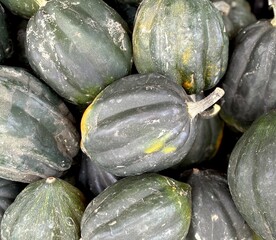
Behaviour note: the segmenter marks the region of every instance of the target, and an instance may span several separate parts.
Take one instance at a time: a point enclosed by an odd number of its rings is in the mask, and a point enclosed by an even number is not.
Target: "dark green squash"
[[[22,69],[12,67],[0,66],[0,110],[1,114],[0,123],[0,177],[16,181],[29,182],[50,176],[60,176],[71,167],[73,159],[79,151],[79,134],[74,124],[74,119],[69,110],[62,100],[46,85],[29,73]]]
[[[117,182],[118,178],[112,174],[99,167],[97,164],[84,154],[83,153],[82,158],[80,164],[80,169],[79,169],[77,185],[80,190],[85,194],[87,199],[91,199],[98,195],[99,194],[105,189],[109,186]]]
[[[234,49],[225,77],[222,81],[222,87],[225,91],[225,94],[221,102],[221,108],[220,115],[227,124],[237,131],[245,132],[255,119],[267,111],[276,107],[276,73],[274,70],[276,66],[275,48],[276,40],[276,28],[270,20],[262,20],[250,25],[238,34],[235,40]]]
[[[189,0],[159,0],[155,1],[149,0],[141,1],[136,15],[133,33],[133,52],[135,65],[139,73],[145,73],[158,72],[170,77],[175,81],[184,87],[188,94],[198,93],[204,90],[210,89],[216,85],[225,73],[228,60],[228,45],[229,41],[220,12],[214,7],[210,0],[203,0],[199,1]]]
[[[59,240],[80,240],[80,224],[82,216],[86,206],[85,199],[82,193],[76,188],[65,181],[53,177],[49,177],[29,184],[16,198],[15,200],[8,208],[5,212],[1,224],[1,239],[4,240],[14,239],[27,240],[48,240],[52,239]]]
[[[0,2],[14,14],[24,18],[28,19],[36,13],[41,6],[45,5],[48,0],[6,0],[0,0]]]
[[[140,240],[150,240],[154,239],[159,240],[180,240],[185,238],[189,228],[191,216],[191,189],[189,185],[158,174],[153,173],[151,174],[144,174],[137,176],[127,177],[118,181],[92,200],[85,210],[81,223],[81,234],[82,240],[104,239],[113,240],[125,239]]]
[[[4,9],[0,3],[0,63],[1,63],[7,58],[11,56],[12,52],[12,42],[10,38],[10,33],[8,30],[7,20],[6,13]]]
[[[0,178],[0,221],[1,223],[4,213],[8,207],[12,204],[14,200],[17,196],[23,189],[25,186],[25,184]]]
[[[276,240],[276,217],[275,213],[276,205],[276,196],[275,192],[276,186],[276,117],[276,111],[272,110],[256,119],[249,128],[241,137],[236,144],[230,156],[228,170],[228,182],[233,199],[238,209],[248,224],[256,234],[267,240]]]
[[[192,169],[193,170],[188,170],[182,173],[180,180],[190,185],[192,189],[192,216],[190,228],[185,240],[204,239],[210,239],[217,240],[221,239],[226,240],[239,240],[244,239],[248,240],[252,239],[253,233],[238,211],[233,201],[229,191],[227,182],[226,175],[211,169],[204,170]]]
[[[219,88],[211,94],[199,102],[194,102],[191,96],[187,95],[184,89],[179,85],[170,79],[156,73],[151,74],[134,74],[120,79],[111,84],[103,90],[87,108],[84,113],[81,120],[81,149],[85,153],[102,168],[111,173],[118,176],[123,176],[134,175],[146,172],[156,172],[167,168],[179,163],[189,151],[195,138],[198,118],[198,114],[202,112],[211,106],[220,98],[223,93]]]
[[[213,3],[216,8],[221,12],[226,30],[230,39],[232,39],[235,37],[239,30],[257,21],[255,15],[251,12],[251,8],[249,2],[245,0],[212,0]]]
[[[29,21],[27,29],[26,46],[27,56],[31,66],[40,77],[61,96],[68,101],[74,104],[87,106],[100,91],[109,84],[117,79],[130,74],[132,63],[132,45],[127,30],[127,26],[125,22],[118,13],[101,0],[86,0],[80,1],[76,0],[64,1],[53,0],[49,2],[36,13]]]

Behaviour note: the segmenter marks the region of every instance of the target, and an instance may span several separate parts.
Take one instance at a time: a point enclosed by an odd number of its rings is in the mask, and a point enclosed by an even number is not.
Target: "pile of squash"
[[[276,0],[270,0],[30,0],[0,0],[0,240],[51,240],[137,240],[276,240],[276,30]]]

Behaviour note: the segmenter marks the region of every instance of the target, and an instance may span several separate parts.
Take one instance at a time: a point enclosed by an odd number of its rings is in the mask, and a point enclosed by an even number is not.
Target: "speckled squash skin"
[[[36,13],[29,21],[27,29],[26,46],[26,52],[31,66],[40,77],[62,97],[73,104],[85,106],[89,104],[98,93],[110,83],[130,73],[132,66],[132,45],[127,30],[127,25],[118,13],[101,0],[96,0],[92,1],[88,0],[80,1],[76,0],[64,1],[53,0],[49,2]]]
[[[151,0],[146,0],[141,2],[136,15],[132,39],[133,41],[133,52],[135,65],[139,73],[158,72],[167,76],[184,87],[188,94],[198,93],[204,90],[210,89],[216,85],[225,73],[228,60],[228,49],[229,41],[222,18],[220,13],[209,0],[193,1],[195,0],[159,0],[155,1]]]
[[[216,240],[220,239],[227,240],[252,240],[253,233],[237,209],[232,199],[228,186],[226,175],[211,169],[202,170],[196,169],[188,170],[182,173],[181,180],[182,181],[190,185],[192,189],[192,216],[190,228],[185,240],[205,239],[212,240]]]
[[[28,19],[36,13],[41,6],[45,5],[48,0],[23,0],[25,1],[19,0],[0,0],[0,2],[14,14],[24,18]]]
[[[0,3],[0,5],[0,44],[0,63],[3,63],[5,59],[11,56],[12,52],[12,42],[10,38],[10,35],[8,31],[7,21],[6,17],[6,13],[4,9]]]
[[[255,119],[264,113],[276,107],[276,73],[274,70],[276,66],[275,47],[276,27],[272,25],[270,21],[266,20],[264,21],[260,21],[247,27],[237,35],[234,49],[225,77],[222,81],[222,87],[225,91],[225,94],[222,99],[220,115],[227,124],[237,131],[242,132],[246,131]]]
[[[24,70],[19,68],[0,66],[0,109],[1,113],[0,124],[0,177],[15,181],[26,182],[30,182],[50,176],[60,176],[71,167],[73,159],[79,150],[79,134],[74,124],[74,119],[63,101],[47,86],[32,75]]]
[[[255,15],[251,12],[251,8],[249,2],[245,0],[212,0],[213,3],[217,9],[221,12],[225,27],[229,37],[229,39],[233,39],[239,31],[240,30],[245,27],[257,21]]]
[[[249,128],[241,137],[236,144],[230,156],[228,168],[228,181],[232,197],[238,209],[248,224],[258,235],[267,240],[276,240],[276,217],[275,213],[276,205],[276,196],[275,192],[276,186],[276,166],[275,162],[276,150],[276,138],[275,134],[276,130],[276,111],[272,110],[256,119]]]
[[[81,223],[81,234],[82,240],[94,240],[98,239],[115,240],[124,239],[143,240],[181,240],[185,238],[189,228],[191,217],[191,189],[189,185],[155,173],[145,174],[137,176],[127,177],[118,181],[113,185],[108,188],[90,202],[85,211]]]
[[[86,206],[85,199],[82,193],[76,188],[65,181],[51,177],[49,178],[37,181],[30,184],[17,196],[15,200],[8,208],[4,214],[1,224],[1,239],[4,240],[16,239],[25,240],[42,240],[40,239],[48,240],[52,239],[59,240],[80,240],[80,221]]]
[[[134,175],[150,171],[158,171],[169,167],[179,162],[186,154],[189,150],[195,138],[196,124],[197,117],[193,118],[189,115],[186,101],[194,101],[185,92],[183,88],[169,79],[159,74],[133,74],[118,80],[105,88],[89,106],[85,111],[81,120],[81,148],[90,158],[107,171],[118,176],[123,176]]]

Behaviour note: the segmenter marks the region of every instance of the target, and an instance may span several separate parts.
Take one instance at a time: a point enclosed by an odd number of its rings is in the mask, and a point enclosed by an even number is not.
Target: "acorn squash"
[[[221,83],[222,88],[226,91],[221,101],[221,108],[220,115],[227,124],[236,131],[243,132],[247,130],[254,120],[271,109],[276,108],[276,96],[275,92],[276,88],[276,73],[274,70],[276,66],[275,47],[276,28],[272,20],[261,20],[246,27],[236,36],[233,51],[226,74]]]
[[[79,240],[80,236],[80,221],[86,206],[85,198],[79,190],[67,182],[57,178],[49,177],[49,178],[36,181],[27,185],[5,212],[1,224],[1,239],[4,240],[12,239],[29,240],[48,240],[52,239],[59,240]]]
[[[218,239],[229,240],[238,240],[245,239],[247,240],[252,239],[253,233],[237,209],[232,199],[232,197],[229,191],[226,175],[217,171],[210,169],[203,170],[195,169],[189,170],[182,173],[180,180],[190,185],[192,189],[192,217],[189,231],[185,239],[188,240],[201,239],[220,240]]]
[[[55,0],[47,2],[45,6],[40,8],[33,17],[29,20],[27,28],[26,45],[26,54],[32,68],[40,77],[43,80],[61,96],[68,101],[76,105],[87,106],[100,91],[112,82],[130,73],[132,65],[132,45],[128,34],[127,25],[118,13],[101,0],[86,0],[80,1],[76,0],[64,1],[59,1]]]
[[[48,0],[23,0],[25,1],[19,0],[0,0],[1,3],[15,15],[28,19],[33,16],[40,7],[45,5]]]
[[[91,240],[102,239],[117,240],[119,239],[146,240],[158,239],[163,240],[180,240],[185,238],[189,228],[191,217],[191,189],[189,185],[155,173],[145,174],[137,176],[127,177],[118,181],[100,194],[92,200],[85,210],[81,222],[81,234],[82,240]]]
[[[4,66],[0,66],[0,110],[1,114],[0,123],[0,177],[15,181],[26,182],[30,182],[51,176],[60,176],[71,167],[74,158],[79,150],[79,133],[75,126],[75,121],[69,110],[59,96],[46,85],[40,81],[24,69]]]
[[[214,7],[210,0],[203,0],[199,1],[189,0],[158,0],[154,1],[150,0],[146,0],[141,2],[136,14],[132,38],[133,46],[134,63],[139,73],[149,73],[156,72],[168,76],[173,80],[183,86],[188,94],[198,93],[204,90],[211,89],[220,81],[226,70],[228,59],[228,47],[229,41],[220,12]]]
[[[276,205],[276,196],[275,192],[276,186],[276,134],[276,110],[271,110],[254,121],[247,131],[245,131],[236,144],[230,155],[228,170],[228,182],[232,197],[239,211],[248,224],[257,235],[267,240],[272,240],[276,239],[276,217],[275,213]]]
[[[220,98],[223,93],[219,88],[200,101],[196,102],[185,91],[182,87],[170,79],[162,75],[155,73],[150,74],[134,74],[120,79],[114,82],[101,91],[91,104],[86,109],[81,120],[81,149],[86,154],[101,167],[107,171],[117,176],[124,176],[140,174],[146,172],[156,172],[172,166],[180,162],[188,152],[192,145],[196,135],[197,122],[199,113],[203,112],[214,104]]]

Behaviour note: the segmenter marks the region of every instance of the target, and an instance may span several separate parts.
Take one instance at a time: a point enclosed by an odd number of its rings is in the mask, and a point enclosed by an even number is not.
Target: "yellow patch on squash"
[[[150,145],[146,148],[144,152],[147,154],[150,154],[156,152],[161,151],[166,154],[170,153],[176,150],[176,148],[175,147],[170,145],[171,146],[166,146],[166,142],[169,138],[171,135],[171,133],[169,133],[160,138],[156,139],[150,143]]]
[[[163,148],[162,151],[162,152],[166,154],[171,153],[175,151],[176,151],[176,147],[174,146],[167,146]]]
[[[187,65],[188,65],[188,64],[191,59],[193,54],[192,54],[193,52],[192,47],[187,47],[189,48],[186,48],[182,55],[182,61],[184,66]]]
[[[189,79],[185,79],[183,82],[182,86],[183,86],[185,90],[189,90],[194,88],[194,74],[191,74]]]

